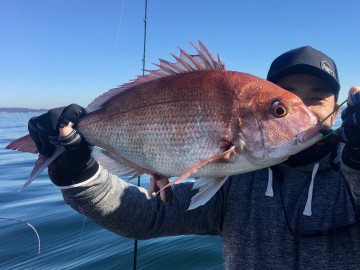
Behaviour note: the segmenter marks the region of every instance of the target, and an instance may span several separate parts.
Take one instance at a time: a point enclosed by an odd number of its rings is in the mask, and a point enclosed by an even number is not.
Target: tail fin
[[[40,153],[38,159],[36,162],[34,167],[27,180],[21,189],[21,190],[28,186],[48,165],[65,151],[66,150],[62,147],[58,147],[55,151],[53,155],[49,158],[41,154]],[[7,144],[6,149],[16,150],[24,152],[34,153],[34,154],[38,153],[36,146],[30,135],[31,134],[28,134],[12,142],[8,145]]]
[[[6,149],[16,150],[24,152],[34,153],[34,154],[38,153],[36,146],[29,133],[28,135],[26,135],[17,139],[6,146]]]
[[[55,151],[51,157],[49,157],[49,158],[41,154],[39,156],[32,171],[29,176],[27,180],[21,189],[21,190],[28,186],[39,174],[59,156],[65,151],[65,148],[63,147],[57,147]]]

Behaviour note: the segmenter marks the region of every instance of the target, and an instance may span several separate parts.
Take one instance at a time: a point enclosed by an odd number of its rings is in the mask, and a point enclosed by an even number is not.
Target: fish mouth
[[[296,135],[298,142],[303,143],[304,143],[308,141],[317,135],[318,135],[320,130],[321,130],[322,126],[321,122],[318,120],[312,127],[304,131],[303,131]]]

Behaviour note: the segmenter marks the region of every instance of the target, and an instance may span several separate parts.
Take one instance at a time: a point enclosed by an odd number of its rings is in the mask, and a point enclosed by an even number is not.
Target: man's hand
[[[169,183],[169,182],[168,178],[166,178],[157,174],[151,176],[148,190],[148,194],[150,197],[155,193],[156,193],[159,200],[166,204],[170,202],[172,200],[173,196],[173,192],[171,187],[166,188],[163,190],[159,192],[158,191],[162,188]]]
[[[348,106],[342,113],[341,117],[343,121],[342,125],[340,129],[341,139],[345,144],[345,146],[342,155],[343,162],[349,166],[355,169],[360,169],[360,87],[358,86],[350,88],[348,102]]]
[[[65,126],[68,126],[70,122],[75,128],[80,118],[80,117],[84,115],[85,111],[81,106],[74,104],[65,107],[55,108],[50,110],[46,113],[39,116],[31,118],[28,124],[28,129],[31,136],[36,145],[38,150],[40,154],[47,156],[51,156],[54,151],[56,146],[69,144],[69,140],[64,141],[64,138],[60,139],[59,134],[60,130]],[[71,139],[76,140],[74,139],[80,135],[74,134]]]
[[[88,179],[95,174],[98,169],[99,165],[91,156],[91,148],[85,140],[77,132],[75,128],[80,118],[85,114],[85,110],[79,105],[73,104],[66,107],[51,109],[46,113],[37,117],[33,117],[29,122],[28,127],[30,134],[36,145],[39,153],[49,157],[53,154],[56,146],[63,146],[67,151],[49,165],[49,176],[54,183],[59,186],[64,186],[78,183]]]

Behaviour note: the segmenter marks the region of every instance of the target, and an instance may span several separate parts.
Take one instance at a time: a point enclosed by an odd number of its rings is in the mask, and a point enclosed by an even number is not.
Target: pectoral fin
[[[223,159],[228,159],[233,155],[235,154],[235,146],[232,146],[227,150],[221,153],[202,161],[201,161],[184,172],[177,178],[163,187],[157,192],[159,192],[168,187],[183,180],[188,178],[195,173],[209,164],[218,160]]]

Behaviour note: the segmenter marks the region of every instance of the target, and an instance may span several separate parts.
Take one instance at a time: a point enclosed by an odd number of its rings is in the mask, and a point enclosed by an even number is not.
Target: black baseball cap
[[[339,81],[338,74],[335,62],[329,57],[323,53],[315,49],[310,46],[304,46],[289,51],[284,53],[275,59],[272,63],[268,72],[267,76],[267,80],[275,83],[280,79],[286,76],[291,75],[302,73],[313,75],[321,78],[328,83],[334,92],[335,96],[337,96],[340,89],[340,85]]]

